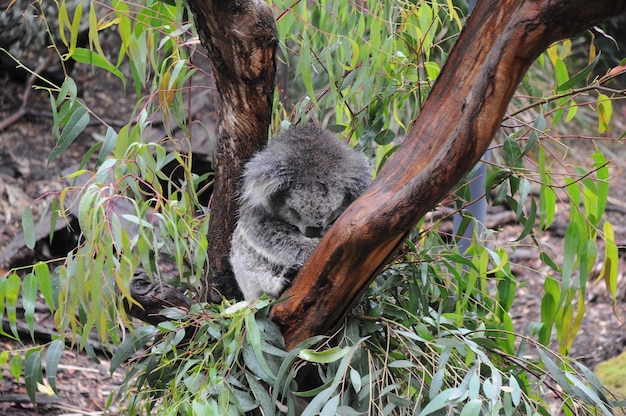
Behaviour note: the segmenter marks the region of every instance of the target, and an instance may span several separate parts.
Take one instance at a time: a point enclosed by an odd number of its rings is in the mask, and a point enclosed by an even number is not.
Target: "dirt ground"
[[[94,142],[94,135],[104,133],[103,128],[96,122],[67,150],[47,166],[47,157],[54,144],[50,136],[52,122],[47,93],[35,93],[28,104],[28,114],[0,133],[0,254],[15,241],[21,232],[21,215],[25,206],[43,195],[60,190],[64,186],[61,171],[78,163]],[[51,396],[43,389],[38,395],[39,404],[35,407],[28,399],[22,380],[17,380],[3,367],[0,382],[0,415],[71,414],[101,414],[112,391],[123,381],[123,373],[109,374],[107,358],[103,355],[98,365],[84,354],[66,350],[58,376],[59,397]],[[589,286],[586,316],[571,353],[592,369],[597,363],[621,353],[626,345],[626,331],[620,319],[626,319],[626,285],[621,285],[616,312],[602,284]],[[131,93],[124,95],[118,79],[102,73],[93,74],[89,68],[78,65],[75,74],[83,99],[101,114],[105,114],[107,122],[116,127],[124,123],[135,102]],[[542,272],[547,272],[538,261],[538,252],[529,247],[516,249],[511,255],[516,276],[522,286],[513,309],[513,316],[518,330],[526,331],[530,322],[538,321],[543,281]],[[612,183],[611,202],[607,209],[607,215],[616,229],[616,243],[626,247],[626,185],[624,181],[626,166],[626,145],[607,141],[602,143],[608,157],[612,159],[611,170]],[[20,107],[25,87],[0,76],[0,121],[7,118]],[[542,234],[542,243],[553,247],[556,257],[562,256],[562,242],[569,207],[566,202],[559,204],[555,224],[550,231]],[[22,258],[33,260],[59,255],[55,247],[40,247],[38,253],[31,253],[24,249],[15,252],[4,267]],[[214,125],[215,111],[210,100],[205,96],[200,98],[193,115],[208,125]],[[498,240],[512,240],[519,234],[520,226],[509,221],[494,225],[499,227]],[[21,348],[17,342],[0,338],[0,350]],[[613,117],[617,120],[626,120],[626,106],[621,106]],[[38,324],[44,325],[51,318],[42,312]],[[626,269],[623,256],[620,260],[620,280]],[[501,210],[495,209],[490,212],[490,217],[495,218],[501,214]],[[205,138],[197,138],[205,147],[209,146]],[[35,215],[43,204],[36,204]]]

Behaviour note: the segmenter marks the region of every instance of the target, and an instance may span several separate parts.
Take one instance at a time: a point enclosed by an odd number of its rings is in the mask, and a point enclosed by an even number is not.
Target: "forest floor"
[[[54,143],[51,137],[52,118],[47,92],[34,92],[29,102],[27,115],[0,133],[0,257],[5,261],[0,266],[5,269],[63,255],[64,246],[38,246],[36,253],[23,248],[13,250],[21,232],[21,217],[24,207],[44,195],[61,190],[65,185],[61,173],[64,169],[78,165],[88,150],[95,142],[94,136],[104,134],[104,129],[96,121],[65,151],[48,165],[47,160]],[[110,375],[108,358],[103,354],[97,364],[81,352],[65,351],[58,374],[59,396],[51,396],[43,389],[39,392],[37,405],[30,404],[22,379],[16,380],[3,365],[0,381],[0,415],[75,414],[101,414],[110,396],[122,382],[124,375],[119,370]],[[598,363],[621,353],[626,345],[626,333],[623,321],[626,317],[625,258],[620,254],[620,288],[615,311],[602,283],[588,286],[586,315],[571,351],[572,355],[591,368]],[[544,276],[547,271],[538,259],[538,252],[530,246],[520,245],[511,254],[514,272],[521,287],[512,311],[517,331],[527,332],[529,324],[539,320],[541,296]],[[117,128],[124,124],[135,103],[131,93],[124,94],[118,79],[106,74],[93,74],[89,68],[78,65],[74,74],[85,102],[100,114],[105,114],[108,123]],[[603,141],[600,146],[611,161],[611,192],[606,216],[616,229],[616,243],[626,247],[626,146],[620,142]],[[569,208],[567,201],[558,202],[556,222],[548,231],[541,234],[541,243],[552,248],[554,257],[562,259],[564,235]],[[19,109],[25,86],[0,77],[0,122]],[[490,209],[489,218],[507,218],[491,225],[499,230],[490,237],[502,241],[513,241],[520,232],[520,226],[500,209]],[[215,119],[215,108],[204,98],[195,109],[198,118]],[[47,342],[52,318],[43,311],[38,315],[37,326],[48,328],[36,342]],[[13,340],[0,337],[0,350],[20,350],[24,346]],[[593,144],[572,142],[567,144],[576,148],[571,155],[589,154]],[[617,120],[626,120],[626,107],[619,107],[613,117]],[[36,217],[44,203],[33,204]],[[11,255],[2,257],[8,247],[12,247]],[[620,124],[615,131],[624,131],[626,127]],[[115,415],[115,405],[108,410]],[[211,120],[204,120],[205,125],[210,125]],[[0,278],[6,273],[0,269]]]

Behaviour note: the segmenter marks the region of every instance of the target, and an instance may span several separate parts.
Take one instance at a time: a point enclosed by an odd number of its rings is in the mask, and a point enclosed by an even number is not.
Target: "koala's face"
[[[309,238],[321,238],[344,210],[349,206],[353,199],[347,194],[334,189],[331,193],[326,185],[320,183],[304,186],[297,186],[277,193],[272,199],[275,213],[279,219],[292,226],[300,233]]]

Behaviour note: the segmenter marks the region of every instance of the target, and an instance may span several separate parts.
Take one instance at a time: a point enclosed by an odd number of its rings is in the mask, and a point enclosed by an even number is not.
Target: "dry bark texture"
[[[626,11],[626,0],[597,0],[590,8],[587,0],[481,0],[470,16],[441,73],[405,142],[386,164],[373,184],[335,223],[284,295],[291,298],[273,307],[271,317],[280,325],[288,348],[314,335],[327,333],[340,323],[421,217],[448,193],[451,189],[478,161],[487,148],[501,121],[514,91],[532,62],[553,42],[573,35],[607,18]]]
[[[210,268],[205,285],[210,289],[204,294],[214,301],[221,301],[220,293],[232,298],[237,289],[228,260],[231,236],[236,224],[237,198],[243,164],[257,151],[266,145],[275,85],[275,54],[278,38],[275,20],[269,7],[263,0],[227,1],[188,0],[202,45],[207,49],[219,93],[220,105],[218,135],[215,158],[215,185],[210,209],[211,219],[208,235]]]

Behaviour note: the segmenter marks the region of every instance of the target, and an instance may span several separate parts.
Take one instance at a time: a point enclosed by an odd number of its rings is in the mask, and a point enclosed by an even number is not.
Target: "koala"
[[[291,282],[332,224],[347,207],[358,197],[371,182],[371,169],[366,157],[329,132],[314,126],[290,128],[271,141],[268,147],[254,155],[244,168],[241,192],[239,217],[232,239],[230,258],[236,280],[246,300],[256,300],[264,293],[277,298]]]

